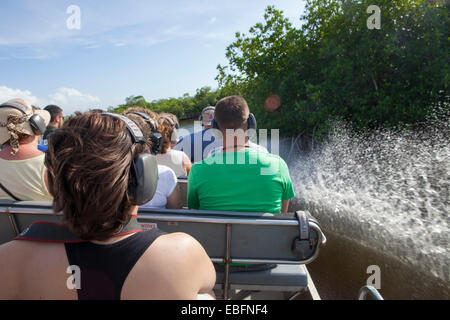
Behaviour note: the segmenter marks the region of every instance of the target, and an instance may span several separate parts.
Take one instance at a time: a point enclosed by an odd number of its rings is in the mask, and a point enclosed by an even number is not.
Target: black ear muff
[[[247,121],[248,125],[248,129],[252,129],[257,130],[257,124],[255,116],[251,113],[250,113],[248,118]]]
[[[153,146],[153,154],[157,155],[158,154],[161,152],[163,143],[163,139],[162,135],[158,132],[154,133],[150,136]]]
[[[151,128],[152,132],[150,139],[151,140],[153,145],[152,152],[155,155],[160,153],[162,148],[163,140],[162,136],[158,131],[158,127],[154,120],[151,117],[144,113],[138,112],[129,112],[129,113],[137,115],[141,117],[148,123]]]
[[[46,128],[45,120],[39,115],[38,114],[34,114],[29,120],[30,125],[33,131],[36,135],[41,135],[45,132]]]
[[[133,160],[130,172],[129,195],[132,203],[138,205],[142,205],[150,201],[155,194],[158,182],[158,165],[155,156],[150,154],[140,154]]]
[[[134,205],[142,205],[150,201],[155,194],[158,182],[158,167],[155,155],[147,153],[141,153],[134,158],[131,164],[130,171],[128,191],[131,203]],[[136,124],[130,119],[121,115],[109,113],[103,113],[100,115],[117,118],[125,122],[127,129],[130,134],[133,143],[145,143],[146,140],[142,132]]]

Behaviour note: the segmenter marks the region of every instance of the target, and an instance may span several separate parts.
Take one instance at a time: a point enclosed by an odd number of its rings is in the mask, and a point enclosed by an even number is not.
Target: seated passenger
[[[58,231],[64,229],[77,239],[65,243],[36,241],[23,237],[0,246],[0,299],[195,299],[200,295],[210,293],[215,283],[215,274],[212,263],[201,245],[192,237],[183,233],[165,234],[157,229],[139,232],[135,227],[138,207],[145,199],[134,175],[138,172],[152,172],[156,163],[152,164],[153,159],[144,154],[151,151],[150,147],[142,133],[125,117],[90,112],[70,119],[49,137],[49,146],[45,161],[48,171],[49,189],[54,198],[53,207],[56,212],[62,212],[65,225],[53,225]],[[143,185],[155,188],[154,176],[145,176]],[[39,224],[34,228],[43,228]],[[76,273],[71,275],[71,268]]]
[[[212,121],[214,118],[214,111],[215,107],[209,106],[203,109],[199,120],[200,120],[204,129],[201,131],[196,132],[189,135],[180,139],[178,143],[173,149],[178,150],[184,151],[190,158],[192,163],[200,161],[210,156],[210,153],[215,149],[221,147],[222,143],[221,139],[216,139],[211,129]]]
[[[163,138],[163,145],[160,154],[157,155],[158,164],[167,166],[173,170],[178,177],[184,177],[189,174],[192,164],[188,156],[184,152],[172,149],[178,143],[178,133],[179,125],[177,117],[175,115],[167,113],[163,113],[159,115],[158,122],[158,130],[161,134]]]
[[[166,166],[158,165],[158,185],[154,196],[151,201],[141,206],[147,208],[158,208],[181,209],[182,205],[180,201],[179,192],[177,186],[178,180],[173,170]],[[123,114],[134,121],[139,127],[151,145],[156,155],[159,151],[162,143],[162,138],[157,129],[158,129],[157,124],[154,119],[154,113],[147,109],[143,108],[129,108]]]
[[[281,213],[287,212],[290,199],[294,197],[294,192],[287,165],[281,157],[256,149],[250,148],[248,136],[249,122],[253,122],[247,103],[241,96],[231,96],[222,99],[217,103],[215,111],[215,121],[222,134],[223,147],[221,152],[193,165],[188,180],[188,205],[189,209],[236,211],[252,212]]]
[[[53,105],[48,105],[43,109],[49,112],[51,117],[50,122],[47,126],[47,127],[42,137],[42,139],[46,140],[47,139],[49,134],[58,129],[63,125],[64,120],[63,111],[59,106]]]
[[[0,153],[0,199],[9,199],[19,201],[31,200],[38,201],[52,201],[52,197],[47,189],[44,161],[44,153],[38,150],[38,142],[46,127],[50,120],[50,115],[47,111],[34,109],[29,103],[22,99],[14,99],[0,105],[0,144],[5,147]]]

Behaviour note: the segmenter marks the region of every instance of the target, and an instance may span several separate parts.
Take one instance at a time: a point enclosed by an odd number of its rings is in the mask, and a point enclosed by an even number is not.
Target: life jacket
[[[16,237],[13,240],[20,240],[41,242],[64,243],[76,243],[88,241],[89,240],[84,240],[72,232],[66,224],[61,224],[42,221],[43,222],[35,222],[32,224]],[[112,237],[117,237],[137,232],[143,231],[137,220],[137,216],[132,216],[122,229],[113,235]]]

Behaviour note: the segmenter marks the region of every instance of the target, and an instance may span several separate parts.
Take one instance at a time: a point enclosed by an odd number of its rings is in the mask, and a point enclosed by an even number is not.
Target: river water
[[[318,259],[307,266],[322,299],[356,299],[359,289],[366,284],[372,273],[367,272],[368,266],[377,266],[380,271],[380,293],[386,299],[450,299],[450,249],[449,245],[450,225],[450,126],[448,121],[431,121],[420,131],[395,133],[382,131],[363,137],[353,135],[343,125],[337,124],[331,134],[328,142],[307,155],[292,147],[292,139],[283,139],[280,144],[280,154],[288,164],[296,195],[291,204],[290,210],[309,210],[319,221],[328,239],[327,247],[322,248]],[[193,131],[192,121],[182,123],[183,127]]]

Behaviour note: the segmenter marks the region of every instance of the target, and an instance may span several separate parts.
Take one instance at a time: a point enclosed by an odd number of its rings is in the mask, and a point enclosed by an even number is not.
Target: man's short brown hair
[[[51,116],[50,122],[55,122],[57,116],[62,116],[63,114],[63,109],[56,105],[48,105],[43,109],[49,112]]]
[[[249,114],[249,108],[247,103],[243,97],[237,96],[229,96],[222,99],[216,104],[215,113],[215,120],[219,126],[219,129],[223,130],[226,129],[247,129],[247,121]]]

